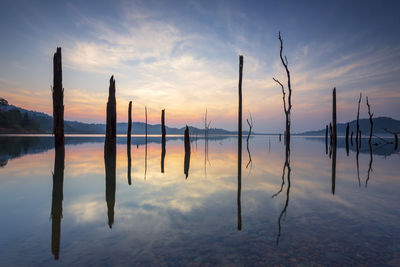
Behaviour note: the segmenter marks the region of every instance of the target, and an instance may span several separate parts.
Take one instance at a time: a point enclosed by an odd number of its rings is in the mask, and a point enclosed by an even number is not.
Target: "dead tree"
[[[278,80],[274,78],[272,79],[279,84],[282,90],[284,110],[286,119],[286,126],[285,137],[286,145],[290,145],[290,128],[291,122],[290,117],[292,105],[291,100],[291,96],[292,92],[290,74],[288,67],[288,62],[287,57],[282,55],[283,49],[283,42],[281,36],[279,31],[279,36],[278,38],[280,42],[280,57],[282,64],[284,67],[286,71],[287,77],[287,82],[288,96],[286,101],[286,94],[285,89],[282,83]]]
[[[64,90],[62,84],[62,66],[61,47],[58,47],[54,55],[53,60],[53,85],[52,89],[53,107],[53,132],[55,139],[55,145],[56,147],[60,146],[64,146],[64,113],[63,94]]]
[[[368,95],[366,98],[366,104],[368,108],[368,112],[370,124],[370,129],[369,140],[369,144],[370,146],[372,142],[373,128],[373,113],[371,113],[370,109],[370,105],[368,99]]]
[[[116,108],[115,87],[115,81],[113,76],[111,76],[110,81],[109,91],[109,95],[107,104],[106,125],[106,129],[105,150],[105,156],[109,153],[113,153],[116,148]]]
[[[360,141],[361,144],[361,140],[359,140],[360,128],[359,123],[359,118],[360,106],[362,94],[361,92],[360,95],[358,102],[358,110],[357,114],[356,129],[356,139],[357,149],[358,149],[360,145],[359,142]]]

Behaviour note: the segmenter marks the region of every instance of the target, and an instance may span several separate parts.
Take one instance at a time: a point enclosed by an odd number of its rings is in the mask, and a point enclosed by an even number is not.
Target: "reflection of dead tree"
[[[290,126],[291,122],[290,117],[291,107],[292,109],[291,98],[292,90],[291,86],[290,73],[288,67],[288,61],[286,57],[282,55],[283,49],[283,42],[281,36],[279,31],[279,35],[278,39],[280,40],[280,57],[282,64],[284,67],[286,71],[287,77],[287,82],[288,96],[286,101],[286,94],[285,89],[282,83],[278,80],[274,78],[272,79],[279,84],[282,90],[283,98],[284,109],[286,120],[285,141],[285,142],[288,146],[290,143]]]
[[[369,179],[370,179],[370,174],[371,170],[373,172],[372,166],[373,160],[372,145],[370,141],[369,143],[369,153],[370,157],[369,166],[367,174],[367,178],[365,182],[365,187],[367,187]]]
[[[207,161],[211,166],[208,156],[208,143],[209,133],[209,129],[211,122],[212,121],[208,121],[208,115],[207,108],[205,114],[203,121],[204,123],[204,147],[204,167],[205,174],[206,176]]]
[[[249,157],[249,160],[246,166],[247,169],[250,164],[250,167],[252,167],[252,162],[251,155],[249,147],[249,138],[250,140],[251,133],[253,126],[253,122],[252,117],[250,112],[249,111],[250,118],[250,122],[247,118],[246,120],[249,126],[249,130],[247,138],[247,149]]]
[[[278,231],[276,243],[278,246],[281,233],[281,220],[284,214],[286,217],[286,212],[288,207],[289,201],[291,183],[290,178],[291,173],[290,160],[290,147],[286,145],[285,162],[283,167],[282,176],[282,182],[281,189],[275,194],[271,197],[276,197],[280,192],[281,194],[284,184],[285,174],[287,175],[286,177],[288,182],[286,194],[286,199],[284,207],[282,210],[278,219]]]

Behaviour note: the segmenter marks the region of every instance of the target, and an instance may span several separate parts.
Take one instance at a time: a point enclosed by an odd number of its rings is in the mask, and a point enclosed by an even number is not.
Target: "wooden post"
[[[162,139],[162,147],[161,164],[161,172],[164,173],[164,165],[166,150],[166,136],[165,119],[165,109],[163,109],[161,115],[161,121]]]
[[[349,156],[349,123],[347,123],[346,130],[346,138],[345,136],[346,150],[347,156]]]
[[[332,116],[333,128],[332,135],[333,133],[333,138],[334,146],[336,146],[337,142],[337,122],[336,105],[336,88],[334,88],[333,91],[333,105]]]
[[[238,93],[239,97],[238,112],[238,188],[237,199],[238,215],[237,228],[240,232],[242,228],[241,211],[241,189],[242,159],[242,85],[243,63],[243,57],[241,54],[239,57],[239,74]]]
[[[361,140],[360,141],[359,139],[359,134],[360,136],[359,130],[360,132],[359,119],[360,106],[362,94],[361,92],[360,95],[358,102],[358,110],[357,114],[356,129],[356,138],[357,150],[360,146]],[[359,144],[359,140],[360,142]]]
[[[127,148],[128,166],[128,184],[131,185],[131,137],[132,119],[132,101],[129,102],[128,115],[128,123],[127,142]]]
[[[132,120],[132,101],[129,102],[128,113],[128,126],[127,137],[127,141],[130,146],[131,142],[131,136]]]
[[[184,167],[184,173],[186,177],[185,176],[186,180],[188,178],[190,162],[190,157],[191,151],[190,142],[189,129],[187,125],[186,124],[186,128],[184,132],[184,146],[185,150]]]
[[[111,76],[110,81],[109,91],[109,95],[107,104],[106,125],[105,151],[105,155],[109,153],[113,153],[116,148],[116,108],[115,87],[115,81],[113,76]]]
[[[53,132],[55,140],[55,147],[64,146],[64,113],[63,94],[64,90],[62,84],[62,66],[61,47],[58,47],[54,55],[53,60],[53,85],[52,89],[53,107]]]

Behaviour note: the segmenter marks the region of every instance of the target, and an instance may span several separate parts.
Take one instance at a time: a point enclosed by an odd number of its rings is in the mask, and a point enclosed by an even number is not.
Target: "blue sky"
[[[63,48],[63,83],[65,90],[65,118],[91,122],[104,122],[109,78],[114,73],[116,80],[118,121],[126,121],[128,102],[133,100],[133,119],[143,121],[144,105],[148,106],[150,123],[159,123],[161,108],[167,108],[167,125],[180,126],[186,124],[201,126],[206,107],[213,126],[236,129],[237,110],[238,54],[244,54],[244,72],[243,89],[245,118],[252,112],[256,131],[276,132],[284,129],[284,116],[280,89],[271,77],[276,77],[285,83],[286,76],[279,60],[279,43],[277,36],[280,30],[284,41],[284,51],[289,61],[293,84],[292,126],[294,131],[322,128],[331,118],[331,89],[336,86],[338,93],[338,119],[342,122],[355,118],[358,94],[368,95],[375,116],[389,116],[399,119],[400,81],[400,21],[398,13],[400,2],[394,1],[11,1],[3,0],[0,5],[1,40],[0,45],[0,96],[19,106],[51,113],[52,56],[58,45]],[[363,100],[361,117],[366,117],[365,98]]]

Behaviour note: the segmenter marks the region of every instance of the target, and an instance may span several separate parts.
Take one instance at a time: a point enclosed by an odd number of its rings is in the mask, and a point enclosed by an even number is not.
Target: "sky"
[[[278,31],[283,37],[283,53],[287,56],[292,82],[292,132],[324,128],[331,120],[333,86],[337,88],[338,122],[346,122],[356,118],[358,96],[362,92],[361,117],[368,117],[365,96],[369,98],[374,117],[387,116],[400,119],[400,6],[400,1],[148,1],[36,1],[2,0],[0,4],[0,96],[16,106],[52,114],[52,57],[58,46],[62,48],[65,119],[101,123],[105,121],[110,76],[114,75],[116,82],[117,118],[118,122],[127,122],[128,102],[133,100],[133,121],[144,121],[144,107],[148,109],[149,124],[160,123],[161,109],[166,109],[166,125],[179,128],[186,124],[201,127],[206,109],[212,126],[232,130],[237,129],[238,86],[238,55],[244,55],[243,80],[243,121],[252,114],[255,132],[282,132],[285,124],[281,88],[272,80],[273,76],[286,85],[286,73],[280,61]]]

